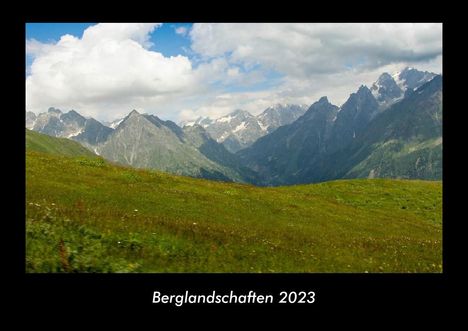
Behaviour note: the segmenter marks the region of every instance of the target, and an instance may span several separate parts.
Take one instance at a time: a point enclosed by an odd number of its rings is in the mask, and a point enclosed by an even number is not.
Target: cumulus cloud
[[[45,53],[51,49],[54,45],[52,44],[42,43],[34,39],[31,39],[26,41],[26,54],[30,56],[38,56]]]
[[[149,33],[159,26],[158,24],[98,24],[85,30],[82,39],[66,34],[55,44],[44,45],[32,40],[27,42],[27,50],[35,56],[26,81],[26,109],[38,112],[43,111],[50,106],[78,109],[87,115],[105,119],[120,115],[134,108],[147,108],[164,100],[168,100],[180,94],[190,93],[196,84],[191,61],[185,56],[166,57],[159,53],[150,50]]]
[[[365,70],[373,69],[394,63],[430,61],[442,53],[442,33],[441,24],[401,24],[357,24],[353,23],[331,24],[289,23],[279,24],[240,24],[236,23],[210,24],[203,24],[195,24],[190,32],[193,50],[205,57],[226,56],[233,62],[241,63],[248,67],[259,63],[279,71],[289,76],[302,78],[312,75],[342,72],[350,68]]]

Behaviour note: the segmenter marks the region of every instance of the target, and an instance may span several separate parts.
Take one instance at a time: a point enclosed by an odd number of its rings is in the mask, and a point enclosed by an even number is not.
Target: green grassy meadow
[[[370,179],[342,180],[317,184],[282,187],[262,187],[177,176],[150,170],[139,170],[112,164],[77,148],[75,142],[61,150],[57,150],[54,140],[39,143],[27,131],[26,176],[26,272],[294,272],[442,272],[442,182],[430,181]]]

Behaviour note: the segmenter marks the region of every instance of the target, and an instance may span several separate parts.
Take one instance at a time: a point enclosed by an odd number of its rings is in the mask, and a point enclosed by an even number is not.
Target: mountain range
[[[26,128],[52,136],[71,139],[79,142],[90,150],[109,160],[139,168],[151,168],[188,176],[265,185],[283,185],[316,182],[342,178],[369,177],[440,179],[442,175],[442,76],[407,68],[393,75],[384,72],[370,88],[363,85],[340,107],[334,105],[324,96],[308,108],[300,105],[274,105],[255,116],[244,110],[238,110],[217,119],[201,118],[178,125],[171,121],[164,121],[154,115],[140,114],[135,109],[124,118],[103,124],[92,118],[85,118],[73,109],[65,113],[52,107],[46,112],[37,115],[31,112],[26,112]]]
[[[272,132],[279,127],[293,122],[303,115],[307,109],[306,105],[281,104],[277,104],[266,109],[260,114],[255,116],[244,110],[236,110],[215,120],[208,118],[200,117],[194,121],[181,122],[180,125],[185,126],[200,125],[218,142],[223,144],[230,152],[234,153],[249,146],[259,138]]]
[[[105,141],[114,130],[102,124],[98,121],[92,118],[86,118],[84,117],[74,110],[71,110],[66,113],[62,113],[62,111],[53,107],[50,107],[47,112],[36,115],[34,112],[26,112],[26,128],[42,133],[53,136],[72,139],[78,141],[87,147],[91,148]]]
[[[271,134],[259,139],[251,146],[237,153],[244,164],[258,173],[261,182],[265,185],[280,185],[317,182],[341,178],[374,177],[441,179],[442,169],[442,77],[437,75],[427,82],[405,93],[405,97],[396,101],[383,111],[369,88],[362,86],[350,96],[340,109],[332,104],[324,97],[312,105],[305,114],[294,123],[279,128]]]

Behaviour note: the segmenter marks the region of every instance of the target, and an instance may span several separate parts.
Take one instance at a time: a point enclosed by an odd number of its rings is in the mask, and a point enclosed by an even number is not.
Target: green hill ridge
[[[58,138],[43,134],[27,129],[26,130],[26,149],[29,151],[34,151],[54,154],[68,156],[86,156],[91,157],[96,155],[86,148],[79,143],[65,138]]]

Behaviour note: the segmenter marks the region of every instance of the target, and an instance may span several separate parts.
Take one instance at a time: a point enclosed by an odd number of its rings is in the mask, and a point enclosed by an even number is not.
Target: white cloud
[[[105,42],[110,40],[115,41],[121,41],[132,40],[146,48],[152,47],[152,43],[149,40],[149,34],[162,25],[161,23],[101,23],[88,28],[84,31],[82,39],[84,43],[96,44],[100,42]]]
[[[190,60],[185,56],[166,57],[159,53],[150,51],[149,33],[159,26],[158,24],[99,24],[86,29],[81,39],[70,35],[65,35],[55,44],[44,45],[32,40],[27,42],[27,51],[35,56],[29,75],[26,80],[26,104],[29,111],[41,112],[52,106],[67,109],[74,108],[86,115],[104,119],[110,119],[124,114],[134,108],[150,108],[164,100],[168,101],[178,95],[190,93],[196,85],[194,72]]]
[[[401,24],[364,24],[346,23],[320,24],[300,23],[250,24],[238,23],[206,24],[194,24],[190,34],[193,50],[205,57],[218,57],[224,55],[228,57],[230,62],[239,63],[249,66],[260,64],[274,69],[291,77],[305,78],[311,75],[328,74],[346,71],[350,67],[366,70],[403,62],[421,62],[433,59],[442,53],[442,33],[441,24]]]
[[[34,39],[31,39],[26,41],[26,54],[32,56],[40,56],[40,55],[45,53],[50,50],[50,49],[55,45],[51,44],[42,43]]]
[[[234,67],[227,70],[227,75],[230,77],[238,77],[240,74],[239,68],[238,67]]]
[[[180,121],[191,120],[197,117],[197,114],[191,109],[182,109],[180,112],[179,119]]]

